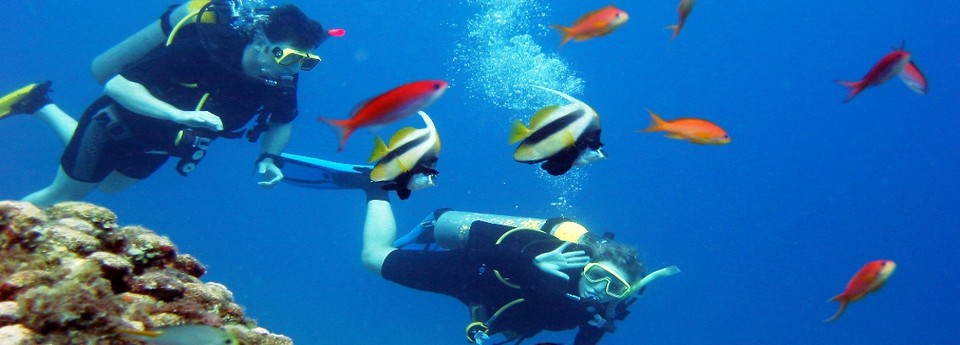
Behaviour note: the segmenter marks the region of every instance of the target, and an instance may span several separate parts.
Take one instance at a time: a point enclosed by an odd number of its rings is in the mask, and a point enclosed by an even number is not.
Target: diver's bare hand
[[[540,254],[534,258],[534,265],[544,272],[558,277],[565,280],[569,280],[570,276],[561,270],[585,267],[590,260],[589,256],[582,250],[564,253],[563,251],[571,245],[571,242],[565,242],[552,251]]]
[[[172,121],[191,127],[199,128],[203,128],[219,132],[223,130],[222,120],[216,115],[207,111],[181,111],[172,116]]]

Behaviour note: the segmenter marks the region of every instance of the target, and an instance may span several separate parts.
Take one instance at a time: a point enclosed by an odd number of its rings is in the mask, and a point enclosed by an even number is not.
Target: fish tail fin
[[[559,31],[561,33],[562,39],[560,45],[561,46],[562,46],[566,43],[573,38],[572,29],[572,28],[554,24],[549,26]]]
[[[841,294],[830,299],[828,302],[839,301],[840,303],[839,309],[837,311],[834,315],[827,319],[823,320],[824,323],[832,322],[833,321],[840,317],[843,312],[844,312],[849,300]]]
[[[510,144],[513,144],[529,136],[531,130],[526,126],[518,119],[514,124],[511,130],[511,133],[509,141]]]
[[[641,130],[641,132],[652,132],[661,131],[665,130],[667,123],[656,113],[652,109],[647,109],[651,117],[652,122],[650,126],[645,129]]]
[[[367,162],[373,162],[379,160],[385,156],[389,151],[387,146],[385,142],[378,136],[375,139],[374,148]]]
[[[329,124],[336,132],[339,139],[339,143],[338,152],[342,152],[348,139],[354,130],[354,128],[348,125],[346,120],[342,120],[330,119],[321,117],[317,120]]]
[[[671,30],[672,34],[670,38],[671,41],[677,37],[680,31],[680,27],[677,23],[673,25],[669,25],[664,28],[664,30]]]
[[[850,89],[850,91],[845,99],[842,103],[847,103],[855,97],[861,92],[862,92],[866,83],[859,81],[848,81],[836,80],[837,83]]]

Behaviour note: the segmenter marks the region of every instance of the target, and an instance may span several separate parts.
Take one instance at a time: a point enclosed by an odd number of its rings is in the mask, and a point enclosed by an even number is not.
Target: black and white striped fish
[[[417,111],[426,124],[426,128],[420,128],[406,127],[399,130],[392,136],[388,145],[380,138],[376,136],[374,149],[369,160],[371,162],[379,160],[370,173],[370,180],[377,182],[393,181],[383,188],[396,190],[400,199],[407,199],[413,190],[422,189],[436,185],[435,177],[439,172],[435,169],[440,149],[440,140],[432,119],[424,111]]]
[[[511,131],[510,144],[523,140],[514,153],[514,159],[519,162],[533,164],[544,162],[541,168],[554,176],[564,174],[574,166],[581,166],[597,160],[605,159],[605,155],[600,149],[602,145],[600,138],[601,127],[599,115],[587,104],[562,92],[540,86],[530,85],[558,95],[570,101],[568,105],[553,105],[542,108],[533,115],[528,126],[517,120]]]

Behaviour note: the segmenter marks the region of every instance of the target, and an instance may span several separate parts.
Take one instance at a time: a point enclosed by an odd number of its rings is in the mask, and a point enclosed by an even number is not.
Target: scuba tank
[[[247,31],[254,29],[266,16],[263,11],[267,9],[259,0],[194,0],[190,0],[187,4],[170,6],[156,21],[94,58],[90,68],[94,78],[98,83],[103,84],[108,80],[119,73],[128,65],[142,58],[155,49],[165,45],[169,45],[178,30],[183,26],[193,21],[205,23],[229,23],[240,30]]]
[[[91,64],[91,71],[94,78],[98,83],[103,84],[108,80],[119,73],[123,68],[145,56],[154,49],[163,45],[168,39],[169,29],[164,30],[180,22],[209,3],[211,0],[192,0],[185,4],[170,8],[160,18],[96,57]],[[203,21],[215,20],[215,16],[204,16]]]
[[[462,248],[467,244],[471,224],[476,221],[482,221],[502,225],[520,228],[538,229],[554,236],[561,240],[588,246],[592,246],[608,239],[588,233],[587,229],[581,225],[568,219],[562,218],[543,219],[457,211],[451,211],[441,213],[433,223],[435,240],[442,247],[448,249]]]

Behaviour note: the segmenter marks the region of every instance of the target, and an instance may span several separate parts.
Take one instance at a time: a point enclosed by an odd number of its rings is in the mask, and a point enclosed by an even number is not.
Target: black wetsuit
[[[414,289],[439,293],[454,297],[470,307],[483,306],[485,317],[491,316],[501,307],[520,298],[525,301],[505,309],[492,324],[488,324],[492,333],[502,332],[506,334],[525,338],[533,336],[543,330],[559,331],[579,327],[574,345],[596,344],[606,331],[587,323],[593,321],[599,310],[605,310],[606,305],[579,301],[578,283],[582,269],[564,270],[571,278],[568,282],[542,271],[532,263],[535,256],[558,248],[563,242],[549,234],[533,230],[521,230],[508,235],[499,245],[495,244],[502,234],[514,228],[477,221],[471,225],[469,242],[465,248],[442,251],[398,250],[389,253],[382,266],[381,275],[386,279]],[[496,277],[496,271],[517,288],[509,286]],[[573,244],[565,251],[590,250]]]
[[[191,133],[205,138],[238,137],[255,116],[262,113],[273,123],[290,123],[297,115],[296,76],[289,87],[270,86],[258,79],[242,75],[241,61],[244,49],[251,40],[225,24],[190,24],[180,29],[171,45],[158,48],[120,73],[123,77],[146,87],[153,96],[182,110],[195,110],[205,93],[210,93],[200,110],[208,111],[220,117],[225,128],[221,133],[195,128]],[[196,151],[173,145],[179,132],[187,126],[138,114],[124,108],[105,95],[93,103],[80,118],[78,126],[61,159],[61,164],[69,176],[82,182],[101,182],[112,170],[136,179],[146,178],[166,161],[168,157],[189,155]]]

